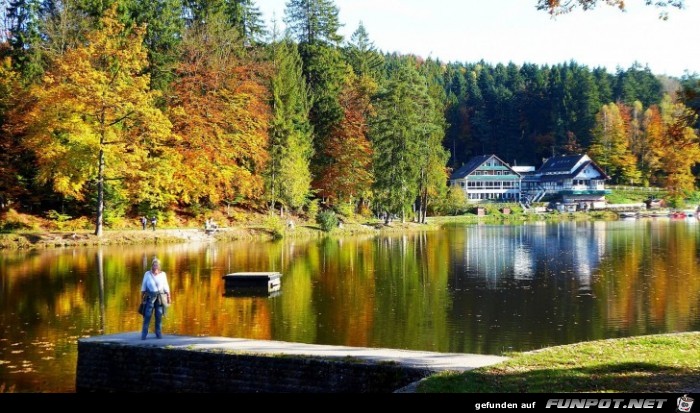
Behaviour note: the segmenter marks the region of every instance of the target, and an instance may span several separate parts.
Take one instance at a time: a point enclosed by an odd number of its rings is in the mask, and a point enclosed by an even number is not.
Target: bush
[[[81,230],[94,229],[94,222],[88,217],[80,217],[66,222],[64,226],[64,230],[66,229],[70,231],[77,231]]]
[[[338,204],[337,204],[335,208],[338,213],[339,214],[344,217],[348,219],[352,220],[355,214],[355,207],[354,203],[343,202]]]
[[[469,205],[465,192],[461,188],[457,187],[450,187],[446,197],[443,201],[441,207],[439,208],[441,212],[451,215],[461,215],[467,212]]]
[[[272,235],[274,239],[280,239],[284,237],[285,225],[282,219],[277,215],[273,213],[266,216],[263,222],[264,227],[269,230]]]
[[[317,199],[313,199],[315,200],[310,201],[307,206],[307,219],[310,221],[316,221],[319,210],[319,200]]]
[[[371,209],[364,203],[360,203],[358,214],[362,217],[366,219],[368,218],[372,218],[374,214],[373,213]]]
[[[0,215],[0,230],[5,231],[22,230],[31,229],[35,229],[39,227],[37,224],[31,222],[29,218],[21,214],[17,213],[14,209],[10,208],[4,214]]]
[[[322,230],[326,232],[330,232],[330,231],[338,226],[338,219],[335,213],[331,211],[324,211],[317,214],[316,221],[319,225]]]
[[[54,210],[50,210],[46,212],[46,217],[51,220],[53,224],[57,230],[62,231],[67,230],[68,226],[67,224],[72,218],[70,215],[62,214]]]

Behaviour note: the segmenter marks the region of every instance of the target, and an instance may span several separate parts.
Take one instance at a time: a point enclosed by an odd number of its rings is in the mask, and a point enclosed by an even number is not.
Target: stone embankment
[[[165,335],[163,339],[150,338],[142,342],[138,332],[79,339],[76,388],[78,392],[180,392],[203,393],[388,393],[403,389],[410,392],[412,383],[442,370],[464,371],[501,362],[506,358],[495,356],[364,348],[215,337],[197,337]]]

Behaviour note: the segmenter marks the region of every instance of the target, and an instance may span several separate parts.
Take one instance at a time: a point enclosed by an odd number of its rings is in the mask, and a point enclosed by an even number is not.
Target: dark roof
[[[477,156],[470,159],[469,162],[457,170],[451,175],[450,179],[454,180],[457,179],[462,179],[470,174],[494,155],[480,155],[482,156]]]
[[[571,172],[576,165],[585,155],[573,155],[571,156],[560,156],[551,158],[547,160],[537,172],[543,174],[553,173],[560,172]]]
[[[573,167],[581,159],[582,155],[580,156],[571,156],[555,158],[563,161],[561,162],[550,165],[548,172],[560,171],[571,172],[564,174],[560,173],[556,174],[545,175],[543,171],[549,161],[547,161],[536,175],[529,175],[524,177],[522,181],[529,182],[543,182],[560,181],[568,179],[573,179],[585,169],[589,166],[591,166],[599,172],[604,179],[611,179],[596,163],[591,160],[583,162],[579,167],[572,171],[569,169],[563,169],[564,164]],[[554,168],[562,168],[562,169],[552,169]],[[576,159],[574,163],[573,159]]]

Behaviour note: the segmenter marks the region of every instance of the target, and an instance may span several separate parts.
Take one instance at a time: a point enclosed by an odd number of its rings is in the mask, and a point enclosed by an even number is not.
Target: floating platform
[[[259,292],[272,293],[280,290],[281,286],[281,280],[282,274],[278,272],[240,272],[238,273],[228,274],[222,277],[224,280],[226,290],[232,290],[243,293],[248,292]]]

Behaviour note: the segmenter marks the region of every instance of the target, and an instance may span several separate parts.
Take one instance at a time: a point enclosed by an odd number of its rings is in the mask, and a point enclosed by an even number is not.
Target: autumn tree
[[[687,192],[695,189],[695,179],[691,168],[700,162],[700,142],[697,131],[692,127],[697,120],[697,114],[681,103],[672,103],[667,95],[661,105],[662,117],[665,123],[664,132],[661,138],[660,146],[661,150],[659,160],[661,168],[665,176],[665,187],[671,197],[677,201],[684,198]]]
[[[309,119],[310,106],[306,84],[301,67],[302,63],[296,45],[289,38],[271,43],[271,61],[273,73],[270,85],[272,113],[269,132],[270,138],[269,154],[270,158],[266,174],[266,191],[268,202],[273,209],[277,203],[297,210],[304,206],[311,194],[311,181],[310,160],[313,153],[312,130]]]
[[[35,153],[38,161],[38,181],[51,183],[56,192],[81,200],[94,195],[96,199],[95,235],[102,235],[106,185],[112,185],[116,190],[136,194],[163,170],[162,165],[168,164],[152,157],[156,152],[162,155],[168,151],[160,146],[170,135],[170,123],[154,105],[157,93],[149,91],[149,76],[142,73],[147,64],[143,41],[144,30],[139,27],[127,32],[116,18],[116,7],[111,7],[101,20],[102,29],[88,33],[82,46],[70,49],[52,63],[41,84],[33,88],[34,106],[25,114],[24,122],[27,126],[25,145]],[[96,184],[96,195],[89,192],[90,183]]]
[[[373,152],[367,136],[368,132],[368,122],[367,118],[371,111],[370,98],[376,88],[376,84],[366,77],[358,77],[354,75],[349,76],[343,90],[340,95],[340,103],[344,113],[343,118],[333,129],[324,149],[324,153],[328,161],[317,178],[318,182],[315,186],[321,190],[320,195],[332,204],[345,203],[354,205],[359,199],[367,196],[373,181],[371,170]]]
[[[181,138],[175,148],[183,163],[178,166],[175,176],[180,185],[178,194],[181,202],[189,205],[198,204],[214,206],[222,202],[239,201],[248,205],[256,205],[262,198],[264,187],[263,175],[267,160],[269,110],[267,92],[259,69],[253,62],[246,60],[243,43],[237,33],[222,14],[212,14],[186,31],[182,44],[182,52],[168,105],[168,113],[173,125],[173,131]]]
[[[364,26],[361,24],[343,51],[352,69],[347,71],[344,84],[338,100],[343,113],[342,120],[334,125],[323,147],[325,161],[317,177],[317,186],[322,196],[329,200],[331,204],[344,203],[357,207],[357,203],[368,200],[373,179],[371,169],[373,152],[368,137],[368,118],[372,112],[371,99],[377,90],[383,60],[374,47]]]
[[[660,160],[663,150],[663,143],[664,125],[658,105],[654,105],[646,110],[645,109],[642,122],[643,136],[639,150],[638,159],[639,168],[642,178],[642,184],[646,186],[651,185],[660,185],[657,175],[661,167]]]
[[[636,160],[630,149],[629,136],[629,119],[616,103],[611,103],[602,107],[597,117],[597,123],[593,131],[593,142],[589,149],[590,156],[617,182],[632,183],[639,182],[639,173],[636,167]]]

